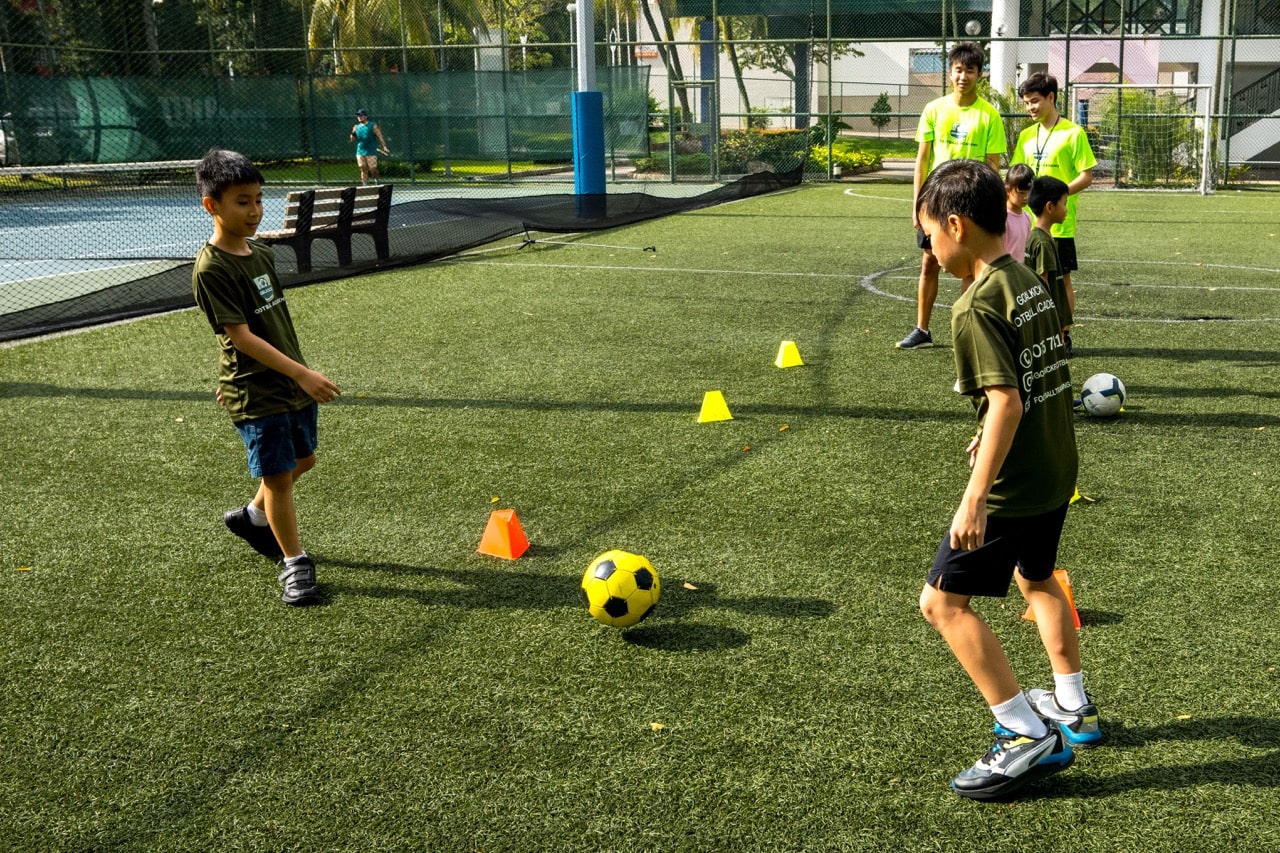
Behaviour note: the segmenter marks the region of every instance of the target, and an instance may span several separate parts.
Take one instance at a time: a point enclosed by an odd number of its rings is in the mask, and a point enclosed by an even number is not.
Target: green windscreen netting
[[[596,230],[798,184],[809,152],[808,133],[778,133],[728,165],[740,174],[684,186],[665,173],[660,180],[613,181],[605,197],[587,205],[566,190],[573,177],[569,69],[541,69],[518,73],[471,71],[313,77],[71,78],[22,76],[4,104],[21,130],[11,136],[18,165],[0,166],[0,341],[191,305],[190,260],[211,230],[194,185],[193,163],[213,145],[240,150],[262,165],[265,177],[263,231],[282,228],[289,195],[314,188],[358,183],[349,137],[357,108],[367,109],[384,133],[393,153],[380,159],[381,181],[392,184],[385,252],[367,235],[352,237],[350,258],[344,259],[332,241],[316,240],[308,265],[290,245],[277,246],[277,265],[287,286],[418,263],[520,232],[567,232]],[[647,67],[612,67],[598,69],[598,85],[604,95],[606,151],[612,169],[652,155]],[[711,150],[713,141],[705,131],[690,143]]]
[[[455,71],[374,75],[257,77],[53,77],[12,74],[0,94],[0,110],[11,129],[7,165],[37,166],[76,163],[114,163],[197,159],[214,144],[235,148],[260,161],[306,158],[348,160],[353,150],[348,137],[357,109],[366,108],[390,140],[395,158],[429,167],[452,159],[569,162],[572,153],[569,102],[576,81],[572,69],[536,69],[516,74],[498,71]],[[648,67],[602,67],[597,80],[605,99],[607,147],[614,157],[647,156]]]

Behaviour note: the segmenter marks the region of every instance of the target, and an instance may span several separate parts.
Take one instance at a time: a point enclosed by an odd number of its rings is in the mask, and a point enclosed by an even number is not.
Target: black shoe
[[[311,558],[303,557],[292,566],[284,562],[278,579],[284,586],[282,597],[284,603],[296,606],[308,605],[318,602],[320,597],[316,579],[316,568]]]
[[[224,520],[229,530],[237,536],[243,539],[260,555],[277,561],[283,557],[283,553],[269,526],[257,526],[249,518],[246,506],[224,512]]]
[[[903,339],[895,344],[896,348],[907,350],[923,349],[933,347],[933,341],[931,332],[916,327]]]

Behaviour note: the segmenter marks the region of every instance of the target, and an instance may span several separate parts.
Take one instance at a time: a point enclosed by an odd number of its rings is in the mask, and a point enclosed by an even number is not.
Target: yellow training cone
[[[717,390],[705,393],[698,422],[703,423],[720,421],[733,419],[722,392]]]
[[[798,351],[798,349],[794,341],[782,341],[776,358],[775,363],[778,368],[784,368],[796,366],[802,366],[804,363]]]

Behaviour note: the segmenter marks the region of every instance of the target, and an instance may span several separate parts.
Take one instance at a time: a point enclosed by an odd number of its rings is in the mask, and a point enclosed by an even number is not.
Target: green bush
[[[420,160],[413,162],[402,160],[391,160],[380,157],[379,164],[379,173],[382,177],[391,178],[409,178],[412,165],[415,176],[423,176],[431,173],[433,166],[433,160]]]
[[[756,160],[767,163],[779,172],[795,167],[807,142],[807,131],[786,130],[774,131],[745,130],[723,133],[720,142],[720,167],[722,172],[732,174],[749,172],[748,164]]]
[[[839,166],[843,175],[856,174],[878,169],[883,165],[879,154],[846,147],[838,144],[833,146],[828,157],[828,148],[824,145],[814,145],[810,149],[807,167],[810,172],[830,173],[832,166]]]

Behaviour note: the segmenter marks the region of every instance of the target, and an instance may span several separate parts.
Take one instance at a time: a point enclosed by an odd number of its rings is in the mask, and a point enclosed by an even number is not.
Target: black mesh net
[[[191,275],[193,252],[208,235],[209,221],[197,208],[196,194],[187,169],[166,170],[155,168],[167,181],[133,188],[120,185],[61,191],[63,209],[67,209],[66,192],[76,196],[75,206],[96,229],[109,220],[115,229],[164,233],[158,242],[143,241],[131,250],[56,258],[30,258],[21,286],[0,283],[0,341],[193,306]],[[583,196],[533,186],[533,191],[494,186],[484,197],[451,195],[402,201],[392,205],[387,229],[389,256],[379,259],[373,238],[358,234],[352,236],[350,262],[340,266],[334,243],[323,240],[314,242],[311,270],[300,272],[296,252],[286,245],[276,247],[277,266],[285,288],[426,262],[501,238],[536,233],[561,234],[600,230],[774,191],[800,183],[806,149],[802,144],[791,155],[788,171],[764,170],[708,190],[670,195],[642,191]],[[38,209],[41,200],[14,201],[0,216]],[[274,208],[282,208],[284,190],[272,189],[271,198]],[[64,227],[74,234],[82,227],[69,221]],[[154,197],[139,205],[141,195]]]

